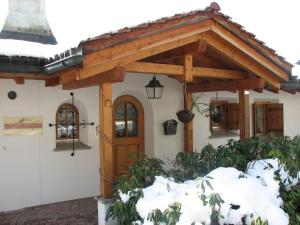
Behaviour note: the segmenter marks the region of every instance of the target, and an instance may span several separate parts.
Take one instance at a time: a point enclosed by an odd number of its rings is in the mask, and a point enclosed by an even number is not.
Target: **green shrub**
[[[164,164],[162,160],[154,158],[150,159],[146,158],[141,160],[136,161],[132,166],[129,166],[129,170],[128,174],[120,177],[114,186],[114,198],[116,199],[116,203],[113,206],[109,207],[106,216],[107,221],[111,216],[113,219],[117,218],[118,225],[125,225],[132,224],[133,221],[140,220],[140,218],[136,210],[136,204],[139,198],[143,197],[143,193],[141,189],[146,187],[152,185],[154,181],[156,176],[166,174],[163,168]],[[125,194],[128,194],[130,197],[127,202],[122,202],[120,194],[120,191]]]
[[[288,138],[290,137],[276,137],[271,135],[266,138],[252,138],[244,140],[229,140],[227,144],[220,146],[216,149],[211,145],[205,146],[200,153],[187,154],[183,153],[179,153],[176,157],[173,168],[168,171],[164,170],[164,162],[159,159],[144,159],[136,161],[129,169],[128,175],[120,177],[114,187],[114,195],[116,202],[113,206],[108,209],[107,217],[117,218],[118,225],[128,225],[136,221],[141,219],[136,211],[136,204],[139,198],[143,197],[143,193],[141,189],[152,185],[157,175],[168,176],[173,177],[177,183],[203,176],[215,169],[219,167],[233,167],[242,171],[246,171],[248,162],[268,158],[278,158],[280,164],[288,171],[290,176],[295,178],[300,170],[300,137]],[[284,210],[289,214],[290,220],[290,225],[295,225],[300,224],[300,216],[299,212],[300,206],[300,183],[289,191],[285,190],[284,183],[292,181],[286,181],[280,181],[280,195],[284,202]],[[180,214],[180,209],[179,205],[174,205],[169,207],[167,211],[161,212],[158,210],[154,210],[150,213],[148,218],[156,224],[163,223],[173,225],[179,220]],[[208,201],[214,212],[211,217],[212,224],[217,224],[219,208],[223,200],[217,196],[200,196],[202,201]],[[119,191],[130,196],[128,202],[122,202]],[[258,218],[253,224],[265,225],[269,223]],[[275,173],[279,176],[279,170]],[[207,179],[204,184],[208,185]]]

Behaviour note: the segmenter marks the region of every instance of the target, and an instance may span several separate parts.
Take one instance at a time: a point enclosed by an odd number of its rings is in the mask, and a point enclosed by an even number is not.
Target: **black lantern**
[[[160,99],[162,95],[164,86],[160,84],[159,80],[157,80],[155,76],[154,76],[152,80],[150,80],[148,84],[145,86],[148,98],[149,99]]]

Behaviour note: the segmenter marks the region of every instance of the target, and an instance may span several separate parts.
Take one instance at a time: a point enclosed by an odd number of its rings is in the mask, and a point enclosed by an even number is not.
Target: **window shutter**
[[[227,129],[230,130],[238,130],[239,128],[239,104],[237,103],[228,103],[227,106]]]
[[[283,104],[279,103],[275,103],[273,104],[268,104],[267,117],[267,131],[270,132],[274,133],[274,134],[279,136],[283,136],[284,132],[283,121]]]

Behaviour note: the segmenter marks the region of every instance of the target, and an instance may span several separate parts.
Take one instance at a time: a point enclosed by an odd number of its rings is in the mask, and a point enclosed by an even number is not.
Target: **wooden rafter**
[[[224,91],[231,91],[249,89],[260,89],[264,88],[265,82],[263,79],[259,78],[251,78],[247,79],[231,81],[222,81],[206,83],[196,84],[188,84],[187,87],[187,92],[203,92]]]
[[[69,90],[81,88],[94,86],[99,85],[103,83],[110,83],[121,82],[124,80],[126,71],[124,67],[116,67],[114,69],[97,76],[95,76],[82,80],[75,81],[69,82],[63,84],[63,89],[65,90]]]
[[[289,80],[289,76],[288,72],[285,71],[273,63],[268,59],[261,54],[255,49],[251,47],[235,35],[220,25],[216,23],[212,26],[212,31],[216,33],[217,34],[225,40],[233,45],[243,52],[245,54],[249,56],[257,62],[265,67],[271,71],[284,81],[288,81]]]
[[[195,42],[179,48],[173,49],[163,53],[157,55],[151,56],[145,59],[146,62],[163,62],[166,60],[175,59],[181,56],[183,56],[189,54],[195,55],[196,54],[203,54],[206,50],[207,46],[207,42],[202,40],[200,40]]]
[[[195,66],[206,67],[221,69],[230,69],[227,66],[222,63],[219,62],[211,58],[204,54],[198,54],[194,55],[194,62]]]
[[[211,46],[217,50],[222,54],[223,54],[236,63],[245,69],[253,73],[267,81],[274,88],[280,88],[280,80],[275,77],[273,73],[260,64],[255,62],[252,58],[248,56],[243,53],[238,49],[231,45],[227,42],[225,41],[217,35],[212,33],[207,33],[207,35],[205,35],[205,38]]]
[[[104,49],[86,56],[84,58],[83,64],[83,68],[79,69],[79,75],[80,79],[84,79],[95,75],[103,72],[109,70],[118,65],[125,65],[169,50],[190,44],[197,41],[201,39],[203,33],[211,28],[210,27],[211,21],[207,21],[200,24],[191,24],[187,26],[153,35],[146,37],[134,40],[130,42],[114,46],[110,48]]]

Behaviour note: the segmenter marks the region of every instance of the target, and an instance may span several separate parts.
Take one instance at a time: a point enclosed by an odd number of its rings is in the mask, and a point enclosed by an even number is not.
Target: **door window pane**
[[[137,111],[135,107],[130,103],[127,103],[127,129],[128,135],[129,137],[133,137],[137,136]]]
[[[134,137],[138,136],[138,123],[137,125],[138,117],[137,110],[133,104],[129,102],[123,102],[118,105],[117,106],[115,110],[115,119],[114,124],[115,122],[115,136],[118,137]]]
[[[121,103],[117,108],[115,112],[115,131],[116,137],[125,137],[126,135],[126,127],[125,120],[126,122],[125,113],[125,103]]]

